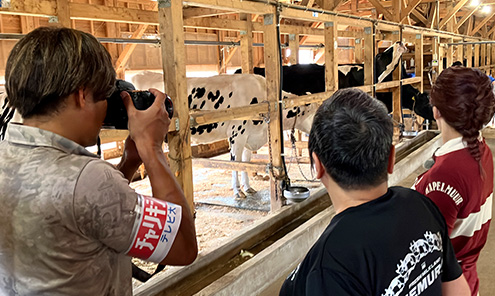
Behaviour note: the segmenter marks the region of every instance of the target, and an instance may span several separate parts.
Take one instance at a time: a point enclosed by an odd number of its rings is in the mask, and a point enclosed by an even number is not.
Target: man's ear
[[[326,172],[326,171],[324,167],[320,161],[317,155],[313,152],[312,155],[313,160],[314,168],[316,172],[316,177],[317,179],[321,179]]]
[[[393,170],[395,162],[395,146],[393,145],[391,145],[390,154],[389,154],[387,170],[388,173],[391,174],[393,173]]]
[[[79,88],[78,90],[68,97],[73,96],[73,99],[76,106],[80,108],[84,108],[86,104],[86,93],[84,92],[84,88]]]

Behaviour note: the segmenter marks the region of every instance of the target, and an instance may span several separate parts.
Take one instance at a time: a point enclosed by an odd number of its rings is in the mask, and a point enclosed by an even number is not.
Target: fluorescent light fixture
[[[491,6],[487,5],[486,5],[481,8],[481,12],[487,14],[491,12]]]
[[[479,5],[480,4],[480,0],[471,0],[470,5],[470,6],[474,7]]]

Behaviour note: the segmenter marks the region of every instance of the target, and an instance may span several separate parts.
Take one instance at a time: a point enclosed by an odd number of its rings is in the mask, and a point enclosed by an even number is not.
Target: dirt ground
[[[229,237],[251,225],[260,218],[269,215],[270,205],[269,191],[270,183],[268,174],[264,172],[257,174],[250,173],[250,186],[259,192],[252,195],[247,195],[246,199],[235,199],[232,190],[232,174],[230,170],[193,167],[194,198],[196,214],[196,230],[200,254],[209,252],[223,244]],[[308,178],[312,178],[309,168],[309,163],[297,164],[293,156],[297,153],[291,149],[286,149],[286,161],[288,165],[288,170],[293,186],[307,186],[311,191],[315,190],[320,186],[319,182],[306,182],[301,172]],[[139,193],[151,195],[151,189],[148,177],[143,180],[131,183],[132,187]],[[267,162],[268,147],[264,147],[253,157],[252,162]],[[149,272],[154,272],[156,264],[144,262],[138,259],[133,259],[134,264]],[[212,159],[230,160],[229,154],[225,154]],[[134,287],[140,286],[141,282],[133,280]],[[307,149],[302,156],[307,158]]]

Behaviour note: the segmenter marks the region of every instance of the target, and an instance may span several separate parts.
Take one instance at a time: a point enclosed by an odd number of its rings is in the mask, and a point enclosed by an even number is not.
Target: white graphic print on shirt
[[[387,296],[400,295],[409,279],[409,276],[421,259],[434,251],[443,252],[442,241],[440,232],[434,233],[427,231],[424,235],[424,239],[422,238],[412,242],[409,248],[411,252],[405,255],[404,259],[397,264],[397,275],[390,283],[388,288],[386,288],[382,296]],[[424,261],[422,264],[423,272],[408,286],[410,291],[422,292],[433,283],[440,273],[442,260],[440,256],[434,263],[427,267]],[[417,293],[418,296],[421,293]]]

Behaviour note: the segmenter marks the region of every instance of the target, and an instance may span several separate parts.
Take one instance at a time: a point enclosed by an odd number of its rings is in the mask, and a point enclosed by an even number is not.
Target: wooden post
[[[416,34],[415,38],[415,71],[416,77],[423,77],[423,35],[421,34]],[[420,91],[423,92],[424,85],[423,84],[423,78],[421,81],[420,87]]]
[[[471,44],[467,44],[465,54],[467,61],[466,67],[473,67],[472,59],[473,55],[473,45]]]
[[[482,71],[486,73],[487,73],[487,69],[484,68],[484,67],[486,64],[486,44],[481,44],[480,61],[480,67],[483,67]]]
[[[241,30],[240,33],[241,58],[242,73],[248,73],[253,74],[253,45],[252,47],[253,39],[252,28],[251,15],[241,14],[241,20],[246,20],[246,30]]]
[[[276,24],[275,12],[276,8],[273,6],[273,13],[264,15],[264,24],[263,28],[264,38],[264,54],[267,89],[267,98],[271,106],[270,111],[270,117],[269,128],[270,132],[269,145],[271,145],[273,166],[276,177],[285,178],[283,170],[276,170],[282,167],[281,147],[282,143],[280,125],[279,107],[278,102],[280,83],[280,60],[278,48]],[[276,178],[272,178],[270,184],[271,212],[281,208],[283,204],[282,195],[280,184],[280,180]]]
[[[325,48],[325,81],[326,91],[332,91],[338,89],[338,72],[337,49],[337,23],[334,21],[330,22],[325,22],[324,26]]]
[[[454,61],[454,46],[452,45],[448,45],[447,51],[446,62],[447,63],[446,66],[447,68],[451,66],[453,66],[452,65]],[[452,43],[453,41],[453,39],[451,38],[447,40],[449,41],[447,42]]]
[[[480,44],[475,44],[474,47],[474,63],[473,67],[479,67],[480,65]]]
[[[171,169],[182,188],[191,210],[194,211],[193,192],[192,167],[190,137],[190,130],[189,109],[187,95],[187,89],[185,59],[185,51],[183,28],[183,9],[181,0],[159,0],[158,4],[159,26],[161,42],[161,48],[165,87],[165,91],[172,99],[174,104],[175,114],[178,118],[179,128],[179,132],[168,134],[169,148],[169,160]]]
[[[491,72],[492,68],[492,44],[487,44],[486,47],[486,63],[487,67],[486,72],[488,75],[491,75],[492,71]]]
[[[365,35],[364,36],[364,76],[365,74],[364,81],[364,85],[373,85],[375,80],[374,75],[375,74],[374,69],[375,44],[374,31],[374,27],[365,27],[364,30]],[[374,89],[373,87],[372,95],[374,95]]]
[[[464,45],[457,45],[457,51],[456,60],[462,62],[460,63],[464,63]],[[461,42],[463,42],[463,40],[458,41]]]
[[[354,61],[356,63],[364,63],[363,54],[364,44],[364,40],[361,38],[358,38],[354,39],[355,52]]]
[[[63,26],[68,28],[72,28],[71,27],[70,13],[68,0],[57,0],[57,11],[58,23]]]
[[[299,62],[299,34],[289,34],[289,46],[290,52],[289,61],[291,65],[300,63]]]

